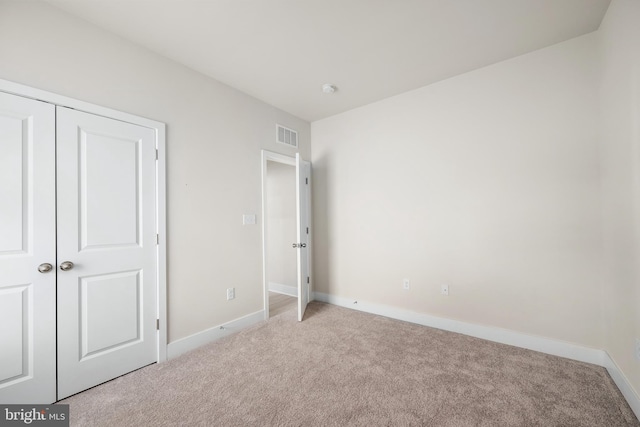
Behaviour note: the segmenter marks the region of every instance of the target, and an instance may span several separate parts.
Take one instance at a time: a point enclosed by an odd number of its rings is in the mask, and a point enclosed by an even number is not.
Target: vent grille
[[[291,147],[298,148],[298,132],[296,131],[278,124],[276,126],[276,142],[287,145]]]

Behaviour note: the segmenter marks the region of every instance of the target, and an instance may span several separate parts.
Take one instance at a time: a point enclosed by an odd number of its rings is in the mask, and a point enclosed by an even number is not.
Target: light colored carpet
[[[295,322],[294,310],[165,363],[152,365],[61,401],[70,404],[71,424],[75,426],[401,426],[640,426],[637,420],[605,370],[596,366],[320,303],[310,303],[304,323]]]

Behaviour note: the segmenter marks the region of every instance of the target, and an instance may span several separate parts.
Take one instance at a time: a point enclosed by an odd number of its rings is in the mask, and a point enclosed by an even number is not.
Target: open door
[[[310,163],[301,159],[298,153],[296,155],[296,207],[297,229],[297,253],[298,287],[298,320],[302,321],[306,307],[309,301],[310,277],[310,219],[311,215],[310,202],[311,168]]]

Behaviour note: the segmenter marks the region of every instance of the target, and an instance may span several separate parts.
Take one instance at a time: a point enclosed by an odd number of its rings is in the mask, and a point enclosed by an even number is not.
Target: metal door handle
[[[43,263],[38,266],[38,271],[41,273],[46,273],[52,270],[53,268],[52,264],[48,263]]]
[[[306,243],[293,243],[292,247],[295,248],[305,248],[307,246]]]
[[[60,263],[60,269],[63,271],[68,271],[72,269],[73,269],[74,265],[73,262],[67,261]]]

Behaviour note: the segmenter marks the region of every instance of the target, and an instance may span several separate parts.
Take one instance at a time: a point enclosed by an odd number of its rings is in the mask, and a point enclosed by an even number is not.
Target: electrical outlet
[[[640,338],[636,338],[635,343],[635,356],[637,361],[640,361]]]
[[[409,290],[410,288],[410,280],[408,279],[403,279],[403,289],[405,290]]]
[[[441,294],[447,296],[449,295],[449,286],[447,285],[441,285]]]
[[[227,300],[233,300],[235,297],[235,288],[228,288],[227,291]]]

